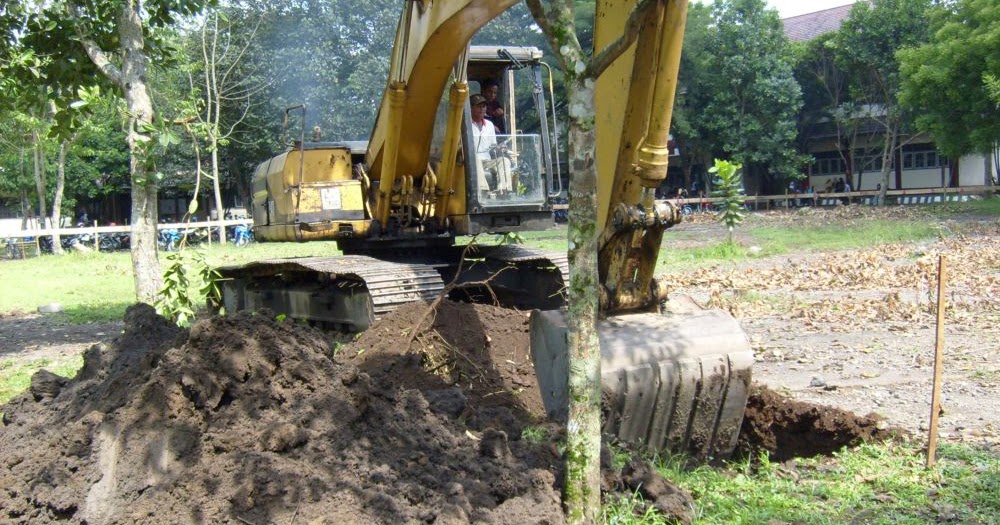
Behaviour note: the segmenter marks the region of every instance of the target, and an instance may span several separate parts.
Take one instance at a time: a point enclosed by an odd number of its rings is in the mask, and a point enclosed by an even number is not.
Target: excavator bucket
[[[622,314],[598,322],[601,356],[603,429],[606,434],[656,450],[683,452],[700,459],[729,457],[736,446],[750,387],[753,354],[746,336],[734,318],[721,310],[705,310],[691,305],[665,313]],[[568,405],[567,325],[564,311],[536,311],[531,314],[531,348],[535,368],[548,417],[565,421]]]

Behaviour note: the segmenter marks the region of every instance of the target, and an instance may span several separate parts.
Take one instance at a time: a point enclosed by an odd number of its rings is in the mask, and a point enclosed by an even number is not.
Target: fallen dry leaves
[[[728,267],[719,265],[686,272],[667,273],[658,277],[673,289],[685,293],[700,292],[708,296],[708,306],[724,308],[738,317],[778,315],[801,319],[805,326],[815,323],[849,323],[856,327],[859,323],[897,321],[923,321],[935,314],[938,262],[940,254],[946,257],[946,298],[949,318],[959,322],[996,322],[1000,315],[1000,237],[962,236],[924,245],[898,244],[866,249],[772,258]]]

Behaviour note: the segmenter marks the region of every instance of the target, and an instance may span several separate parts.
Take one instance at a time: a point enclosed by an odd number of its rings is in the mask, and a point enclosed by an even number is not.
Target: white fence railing
[[[56,233],[62,236],[87,235],[92,235],[97,243],[100,234],[121,233],[131,232],[131,225],[98,226],[96,222],[92,226],[52,228],[25,230],[0,234],[1,238],[33,238],[51,236]],[[187,230],[193,230],[205,228],[233,227],[239,225],[252,225],[252,219],[230,219],[218,221],[204,221],[185,223],[161,223],[157,225],[157,231],[168,229]]]

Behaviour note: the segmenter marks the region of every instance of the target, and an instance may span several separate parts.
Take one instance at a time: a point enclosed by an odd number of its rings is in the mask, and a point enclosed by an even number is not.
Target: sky
[[[767,0],[768,6],[778,9],[781,18],[785,18],[798,15],[819,11],[830,8],[854,3],[854,0]]]

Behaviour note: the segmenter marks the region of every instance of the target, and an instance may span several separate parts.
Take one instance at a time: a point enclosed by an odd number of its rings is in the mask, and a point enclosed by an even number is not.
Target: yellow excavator
[[[448,283],[464,283],[461,299],[487,298],[513,308],[532,309],[532,353],[547,412],[555,419],[566,413],[566,327],[562,311],[568,277],[566,254],[543,253],[515,245],[462,247],[460,237],[547,229],[552,226],[553,198],[564,193],[557,155],[558,133],[552,102],[551,74],[536,48],[469,46],[475,33],[517,0],[406,0],[398,26],[386,89],[368,142],[306,142],[305,108],[289,108],[285,120],[299,110],[299,138],[283,153],[258,165],[253,180],[254,235],[262,241],[336,240],[343,256],[266,260],[223,269],[223,303],[228,311],[266,307],[292,317],[357,332],[402,303],[437,297]],[[670,297],[653,276],[664,229],[680,222],[679,210],[653,196],[667,174],[669,128],[688,2],[665,0],[646,10],[635,43],[597,79],[595,95],[599,217],[600,326],[606,433],[654,448],[680,449],[701,457],[727,455],[736,444],[750,381],[752,353],[740,327],[730,315]],[[597,0],[595,49],[603,49],[626,31],[626,20],[637,0]],[[471,100],[494,84],[500,93],[492,134],[473,125]],[[522,133],[523,121],[537,122],[538,133]]]

